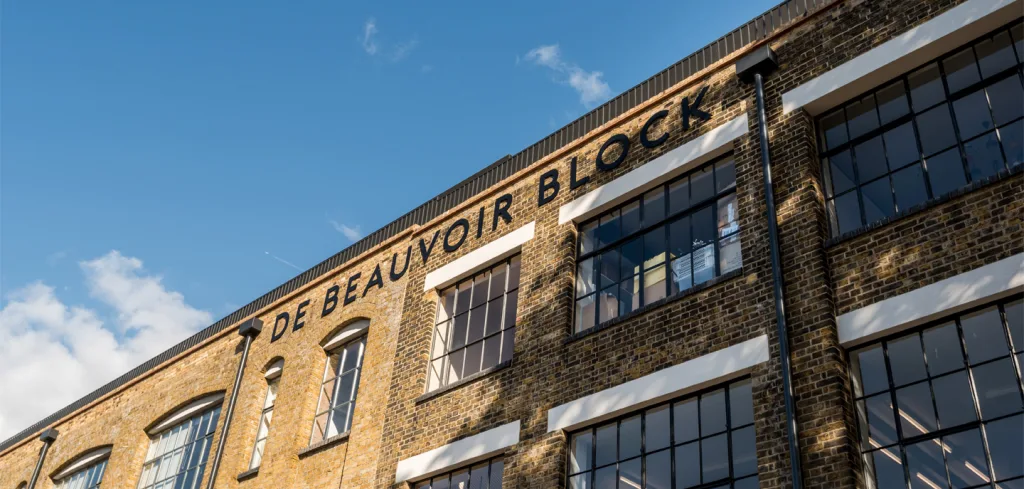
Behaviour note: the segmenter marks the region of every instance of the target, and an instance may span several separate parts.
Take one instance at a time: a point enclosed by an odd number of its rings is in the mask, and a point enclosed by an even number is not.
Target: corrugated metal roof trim
[[[768,37],[778,29],[838,0],[786,0],[761,15],[612,99],[516,154],[502,158],[357,242],[302,273],[187,339],[71,404],[50,415],[1,443],[1,452],[86,405],[253,314],[293,291],[412,226],[426,223],[475,195],[615,118],[748,44]]]

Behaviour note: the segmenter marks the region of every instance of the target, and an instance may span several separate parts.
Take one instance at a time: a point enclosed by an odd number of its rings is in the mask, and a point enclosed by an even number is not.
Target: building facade
[[[868,488],[1024,487],[1024,83],[1024,7],[1020,0],[789,0],[530,147],[498,162],[126,375],[0,444],[0,488],[499,488],[637,489],[831,487]]]

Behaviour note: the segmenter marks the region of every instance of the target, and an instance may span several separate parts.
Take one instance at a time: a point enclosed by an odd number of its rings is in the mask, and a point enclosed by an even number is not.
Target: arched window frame
[[[371,322],[367,319],[360,318],[345,325],[322,341],[321,345],[326,354],[326,359],[310,436],[310,446],[328,442],[337,437],[341,437],[350,431],[357,397],[366,344],[367,332]]]

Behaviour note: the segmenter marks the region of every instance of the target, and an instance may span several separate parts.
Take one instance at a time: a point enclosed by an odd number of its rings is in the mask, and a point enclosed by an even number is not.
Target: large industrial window
[[[740,229],[735,180],[735,165],[731,156],[708,164],[658,187],[581,225],[579,235],[576,284],[575,333],[589,329],[668,296],[673,295],[741,267]]]
[[[416,483],[413,489],[501,489],[503,473],[503,460],[499,458],[475,464],[471,467],[436,476],[429,480]]]
[[[329,353],[328,355],[310,441],[311,445],[349,431],[355,407],[366,341],[366,336],[364,335]]]
[[[153,436],[148,450],[139,484],[139,489],[172,487],[176,489],[193,489],[199,487],[202,480],[214,433],[220,412],[220,406],[195,415],[188,419]]]
[[[758,485],[752,394],[750,380],[742,380],[707,392],[664,404],[571,434],[569,452],[568,489],[613,489],[617,488],[680,489],[700,487],[755,489]]]
[[[466,377],[511,359],[513,353],[520,274],[520,257],[517,255],[440,292],[432,344],[428,383],[428,391],[456,382]]]
[[[832,237],[848,233],[1018,165],[1024,162],[1024,96],[1021,67],[1024,30],[1018,25],[994,33],[848,103],[818,120],[822,170]]]
[[[55,489],[96,489],[100,487],[107,462],[107,458],[81,469],[56,481],[55,485]]]
[[[267,392],[261,412],[255,444],[249,466],[250,470],[258,468],[261,464],[273,416],[275,401],[276,401],[279,378],[279,372],[276,376],[268,380]]]
[[[1024,392],[1021,384],[1020,363],[1024,358],[1024,301],[1019,298],[963,314],[851,352],[851,367],[866,480],[872,488],[962,488],[979,486],[1003,488],[1024,487]]]

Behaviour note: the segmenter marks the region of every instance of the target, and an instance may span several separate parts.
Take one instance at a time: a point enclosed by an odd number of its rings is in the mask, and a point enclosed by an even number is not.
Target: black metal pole
[[[36,465],[34,469],[29,483],[28,484],[27,489],[34,489],[49,449],[53,442],[57,437],[59,433],[56,429],[50,428],[42,433],[39,438],[43,443]]]
[[[234,409],[236,404],[241,382],[249,351],[253,340],[260,332],[262,328],[262,323],[259,319],[253,318],[243,323],[239,328],[239,334],[246,338],[232,390],[225,415],[224,427],[220,436],[215,454],[210,466],[210,475],[208,480],[207,489],[213,489],[224,449],[227,439]]]
[[[773,283],[777,328],[780,347],[780,356],[787,423],[787,431],[794,489],[803,488],[795,410],[792,387],[788,332],[785,311],[784,290],[778,241],[777,218],[772,181],[769,142],[764,101],[763,75],[758,71],[753,74],[755,88],[763,174],[763,180],[766,200]]]

